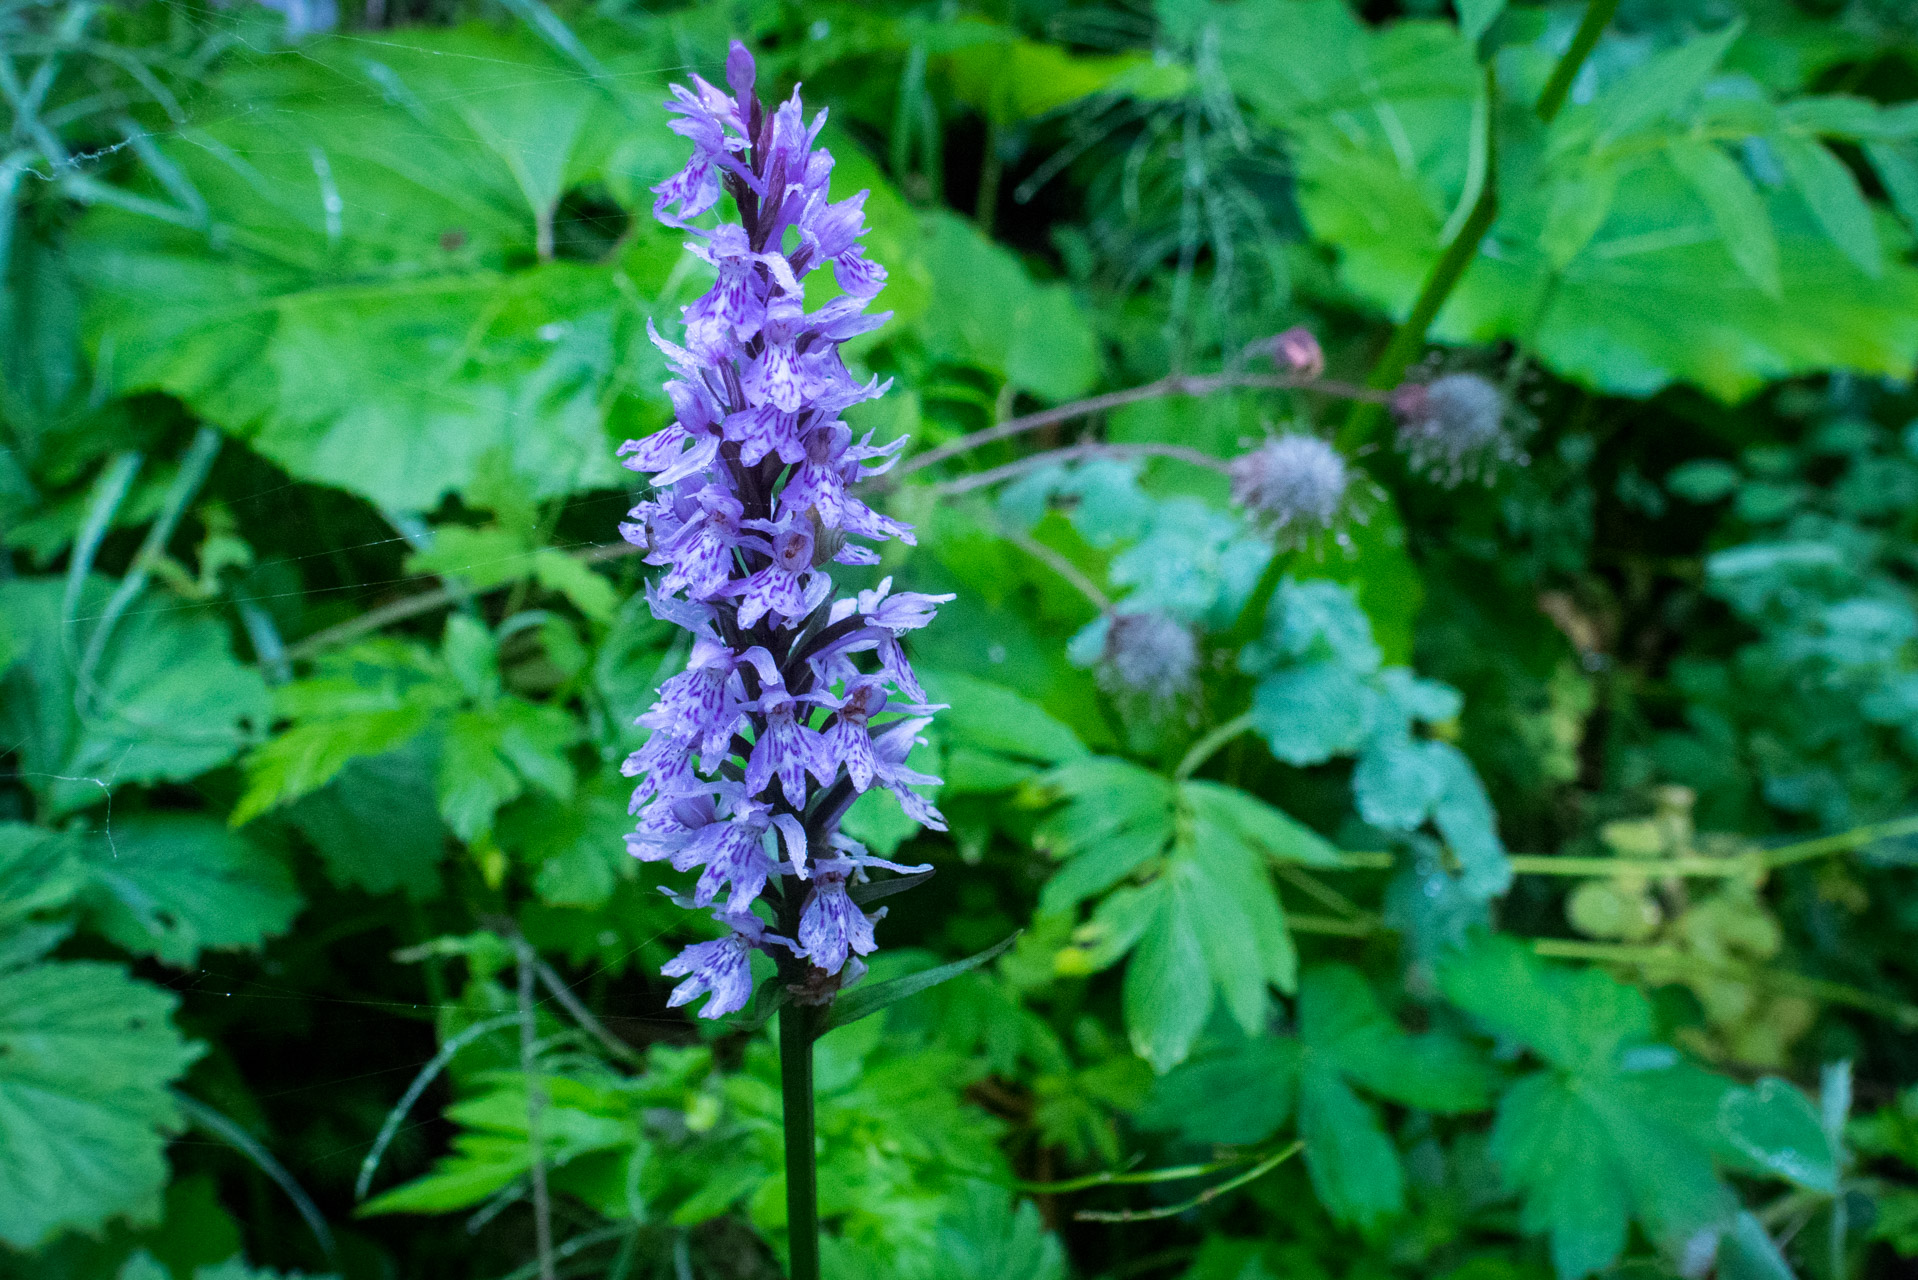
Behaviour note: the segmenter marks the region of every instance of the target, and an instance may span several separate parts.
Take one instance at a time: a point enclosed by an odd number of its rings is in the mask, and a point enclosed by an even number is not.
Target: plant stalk
[[[813,1049],[818,1013],[817,1007],[794,1002],[786,1005],[778,1014],[788,1230],[791,1280],[820,1280],[820,1266],[813,1072]]]

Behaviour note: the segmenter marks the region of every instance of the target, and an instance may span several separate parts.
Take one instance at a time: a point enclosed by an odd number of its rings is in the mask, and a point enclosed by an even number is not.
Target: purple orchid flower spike
[[[647,591],[654,614],[692,633],[691,658],[638,721],[652,736],[626,763],[639,823],[626,842],[633,856],[699,875],[690,895],[670,895],[689,909],[710,910],[726,936],[689,946],[662,971],[681,980],[669,1000],[674,1007],[708,996],[700,1016],[714,1019],[744,1008],[753,993],[752,952],[769,954],[797,999],[821,1004],[862,973],[883,912],[865,913],[854,890],[873,870],[920,872],[872,857],[837,830],[841,816],[860,792],[885,786],[920,824],[943,830],[943,819],[919,790],[939,780],[905,765],[932,712],[898,638],[931,622],[942,597],[879,588],[838,599],[827,567],[876,563],[870,542],[912,541],[911,528],[870,508],[855,495],[857,483],[892,466],[905,442],[857,441],[840,412],[887,390],[848,373],[839,344],[885,321],[865,310],[884,285],[886,272],[863,255],[865,191],[834,203],[828,190],[833,158],[816,144],[825,116],[806,119],[797,93],[770,113],[755,96],[756,66],[736,41],[726,61],[724,90],[702,79],[672,89],[673,130],[693,145],[687,167],[655,188],[655,217],[692,235],[686,248],[714,270],[713,288],[683,310],[684,346],[651,332],[671,368],[672,423],[619,451],[627,467],[650,478],[651,494],[631,511],[621,533],[663,571]],[[809,311],[804,297],[808,276],[828,266],[841,296]],[[725,195],[730,196],[739,220],[695,226]]]

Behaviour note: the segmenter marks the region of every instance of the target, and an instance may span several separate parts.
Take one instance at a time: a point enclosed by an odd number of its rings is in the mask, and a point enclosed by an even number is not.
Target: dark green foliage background
[[[1301,323],[1321,337],[1335,381],[1363,384],[1489,181],[1498,216],[1421,340],[1413,377],[1472,371],[1503,387],[1522,464],[1452,489],[1408,469],[1381,416],[1318,388],[1147,398],[901,474],[882,500],[922,533],[871,576],[958,595],[913,651],[942,715],[924,752],[953,831],[917,835],[889,799],[860,802],[853,833],[938,874],[887,904],[875,981],[1018,941],[998,959],[823,1038],[817,1075],[827,1275],[941,1280],[1897,1276],[1918,1261],[1918,703],[1918,19],[1891,0],[1707,0],[1618,4],[1555,117],[1537,105],[1586,11],[1581,5],[1310,0],[948,0],[926,5],[369,0],[298,8],[0,0],[0,245],[0,1276],[55,1280],[534,1277],[533,1164],[551,1183],[557,1275],[721,1280],[779,1276],[785,1245],[777,1052],[762,1026],[670,1011],[658,966],[702,930],[623,849],[633,718],[686,654],[637,597],[644,569],[614,538],[634,491],[612,450],[664,422],[663,364],[645,334],[705,288],[700,266],[651,220],[648,189],[681,161],[659,101],[744,36],[773,88],[830,108],[837,194],[864,188],[893,321],[850,353],[894,386],[857,424],[922,451],[1010,417],[1184,373],[1271,374],[1246,344]],[[1368,476],[1349,543],[1283,550],[1269,608],[1253,592],[1272,550],[1232,507],[1217,469],[1121,451],[968,489],[962,478],[1073,443],[1183,447],[1226,460],[1278,428],[1334,437]],[[1168,609],[1202,636],[1203,686],[1170,711],[1106,693],[1090,670],[1103,603]]]

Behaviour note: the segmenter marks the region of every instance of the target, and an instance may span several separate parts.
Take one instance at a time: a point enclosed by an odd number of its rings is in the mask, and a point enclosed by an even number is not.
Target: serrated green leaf
[[[12,971],[0,983],[0,1239],[17,1248],[31,1248],[61,1229],[93,1229],[115,1216],[155,1217],[168,1172],[164,1155],[165,1135],[181,1123],[167,1087],[202,1051],[179,1036],[170,1020],[178,998],[128,977],[120,967],[93,962],[61,962]]]
[[[1361,754],[1352,779],[1354,801],[1362,819],[1385,830],[1414,830],[1426,820],[1445,789],[1447,775],[1436,750],[1441,744],[1403,737],[1382,735],[1369,743]]]
[[[1795,134],[1782,134],[1768,139],[1793,185],[1829,238],[1866,276],[1877,280],[1884,272],[1883,253],[1869,205],[1849,168],[1818,141]]]
[[[443,858],[447,833],[432,802],[433,760],[418,741],[400,750],[350,759],[327,785],[292,804],[286,816],[318,849],[334,882],[359,887],[376,894],[400,891],[415,899],[431,898],[438,890],[437,866]]]
[[[1208,976],[1201,921],[1197,918],[1189,894],[1176,883],[1168,883],[1155,895],[1156,908],[1129,961],[1123,982],[1122,1001],[1125,1022],[1135,1052],[1162,1073],[1187,1058],[1214,1005],[1214,988]]]
[[[1267,858],[1310,866],[1333,867],[1342,865],[1335,847],[1311,830],[1274,807],[1234,787],[1207,780],[1189,780],[1180,784],[1179,799],[1198,822],[1209,823]]]
[[[73,622],[62,621],[63,583],[37,577],[0,583],[0,606],[20,644],[20,656],[0,686],[0,735],[20,752],[22,780],[48,798],[57,816],[101,801],[107,786],[125,782],[184,781],[231,761],[268,718],[267,690],[261,675],[233,660],[227,627],[208,611],[156,602],[130,610],[115,629],[85,697],[76,695],[72,645],[98,621],[111,586],[99,577],[86,582]]]
[[[1782,288],[1777,240],[1764,201],[1742,169],[1714,143],[1682,135],[1666,141],[1666,156],[1702,199],[1710,211],[1722,243],[1741,271],[1770,297],[1779,297]]]
[[[1335,1219],[1368,1229],[1403,1210],[1403,1174],[1396,1148],[1380,1127],[1376,1115],[1349,1088],[1334,1069],[1316,1069],[1309,1059],[1301,1078],[1298,1107],[1300,1136],[1304,1140],[1307,1169],[1321,1202]]]
[[[202,950],[256,949],[269,937],[285,933],[304,902],[281,858],[210,817],[147,813],[115,824],[89,845],[88,867],[95,889],[93,915],[102,934],[129,951],[181,966],[194,964]]]
[[[1610,142],[1672,114],[1694,97],[1718,68],[1727,50],[1745,28],[1742,20],[1734,20],[1713,33],[1698,36],[1675,48],[1656,55],[1620,78],[1593,101],[1587,111],[1599,124],[1598,136],[1601,142]]]
[[[1550,1066],[1514,1084],[1501,1101],[1490,1147],[1509,1189],[1521,1195],[1525,1230],[1549,1236],[1554,1263],[1562,1280],[1573,1280],[1612,1265],[1623,1250],[1629,1219],[1636,1216],[1654,1238],[1672,1245],[1723,1220],[1736,1203],[1715,1173],[1713,1118],[1727,1083],[1682,1063],[1672,1051],[1650,1044],[1653,1017],[1644,996],[1596,970],[1572,971],[1539,959],[1516,940],[1486,936],[1442,962],[1438,978],[1447,996],[1494,1032],[1530,1046]]]

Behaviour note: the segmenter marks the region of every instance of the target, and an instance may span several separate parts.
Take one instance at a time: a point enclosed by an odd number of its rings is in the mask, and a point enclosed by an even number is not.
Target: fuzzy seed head
[[[1344,457],[1330,444],[1314,435],[1297,434],[1280,436],[1231,461],[1232,499],[1274,532],[1292,532],[1306,537],[1332,529],[1340,519],[1354,478]]]
[[[1197,641],[1191,629],[1163,612],[1121,613],[1110,618],[1099,669],[1099,681],[1110,693],[1142,696],[1154,704],[1170,703],[1191,690],[1196,680],[1199,659]]]
[[[1414,469],[1424,472],[1431,480],[1449,487],[1469,478],[1489,477],[1497,462],[1523,460],[1505,424],[1506,397],[1492,382],[1477,374],[1461,372],[1444,375],[1427,384],[1408,383],[1393,393],[1392,408],[1399,421],[1398,446]]]

